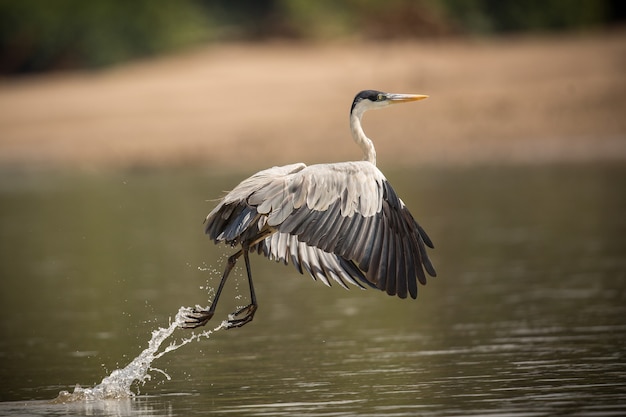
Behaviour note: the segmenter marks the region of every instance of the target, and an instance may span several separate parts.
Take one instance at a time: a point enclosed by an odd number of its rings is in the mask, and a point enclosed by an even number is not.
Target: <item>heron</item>
[[[385,107],[389,105],[427,99],[428,95],[387,93],[375,90],[363,90],[356,95],[350,108],[350,127],[353,139],[363,151],[364,159],[360,161],[307,165],[300,163],[273,167],[259,172],[244,180],[221,199],[205,220],[205,233],[217,244],[221,242],[239,249],[228,258],[219,285],[208,309],[197,306],[187,314],[183,327],[194,328],[205,325],[214,315],[219,298],[230,273],[240,256],[244,258],[250,295],[249,304],[233,312],[225,323],[226,328],[240,327],[252,321],[258,308],[251,272],[249,253],[256,252],[270,259],[287,264],[291,262],[301,274],[305,271],[314,278],[330,286],[332,281],[345,288],[350,284],[360,288],[371,287],[402,298],[417,298],[418,284],[426,285],[426,273],[435,278],[436,272],[427,254],[426,247],[434,248],[432,241],[417,222],[376,165],[376,153],[373,143],[364,133],[360,119],[366,111]]]

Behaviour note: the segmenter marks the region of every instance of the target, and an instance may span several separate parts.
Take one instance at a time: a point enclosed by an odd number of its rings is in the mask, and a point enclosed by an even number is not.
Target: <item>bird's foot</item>
[[[202,309],[198,306],[192,310],[186,315],[185,320],[181,327],[184,328],[191,329],[203,326],[213,317],[214,313],[211,311]]]
[[[256,312],[257,308],[257,304],[250,304],[230,314],[226,323],[226,328],[228,329],[237,327],[241,327],[248,323],[252,321]]]

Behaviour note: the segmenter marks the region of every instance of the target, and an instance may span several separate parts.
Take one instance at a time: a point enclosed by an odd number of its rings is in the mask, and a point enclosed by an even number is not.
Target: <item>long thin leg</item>
[[[187,319],[183,325],[184,328],[196,328],[205,325],[213,316],[220,296],[226,281],[237,260],[242,255],[240,254],[245,253],[245,257],[247,260],[247,252],[242,249],[229,257],[220,282],[216,293],[208,310],[195,309],[187,315]]]
[[[240,327],[252,321],[258,307],[252,279],[248,247],[244,245],[243,252],[250,292],[250,304],[238,310],[230,316],[228,322],[229,328],[236,327]]]

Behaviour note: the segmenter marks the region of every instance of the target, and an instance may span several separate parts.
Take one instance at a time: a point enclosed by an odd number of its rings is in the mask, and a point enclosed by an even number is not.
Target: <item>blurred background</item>
[[[370,0],[327,1],[249,0],[236,2],[213,0],[186,0],[173,3],[165,1],[138,1],[130,3],[107,1],[92,4],[74,0],[62,0],[48,4],[37,1],[4,1],[0,2],[0,71],[4,74],[14,74],[83,68],[96,68],[210,42],[241,40],[260,42],[275,39],[302,40],[335,40],[349,36],[367,40],[412,39],[475,35],[498,35],[524,32],[545,33],[561,31],[577,31],[603,28],[622,23],[626,15],[624,3],[616,0],[532,1],[523,2],[483,0],[394,0],[383,3]]]
[[[354,94],[363,89],[430,95],[430,99],[366,114],[363,128],[376,145],[379,166],[436,244],[431,256],[440,276],[430,280],[417,301],[403,301],[371,291],[329,289],[301,277],[294,269],[251,257],[260,309],[253,323],[177,350],[154,365],[166,368],[172,380],[158,376],[140,389],[153,396],[127,405],[131,415],[181,415],[192,409],[254,414],[267,409],[297,416],[311,410],[336,415],[424,414],[429,415],[563,415],[582,410],[622,415],[626,375],[626,193],[626,3],[618,0],[260,0],[0,1],[0,402],[50,398],[78,383],[91,387],[114,369],[125,365],[146,346],[151,331],[166,324],[179,307],[207,303],[230,249],[213,245],[202,233],[202,221],[221,194],[260,168],[302,161],[308,164],[362,159],[348,129],[348,113]],[[239,268],[218,309],[216,323],[246,297],[246,283]],[[31,414],[0,407],[2,415]]]
[[[433,100],[396,111],[400,121],[411,115],[409,123],[384,122],[394,115],[368,115],[366,122],[372,138],[388,132],[386,140],[377,142],[382,159],[408,165],[445,162],[571,160],[623,157],[626,108],[624,6],[621,1],[603,0],[492,1],[420,0],[364,1],[184,1],[86,2],[62,0],[53,3],[2,0],[0,4],[0,164],[7,166],[66,166],[86,168],[137,165],[184,165],[204,163],[225,167],[276,164],[297,160],[308,162],[355,158],[355,149],[346,136],[346,109],[355,93],[365,88],[430,94]],[[334,144],[331,156],[322,144]],[[407,146],[417,138],[420,146]]]

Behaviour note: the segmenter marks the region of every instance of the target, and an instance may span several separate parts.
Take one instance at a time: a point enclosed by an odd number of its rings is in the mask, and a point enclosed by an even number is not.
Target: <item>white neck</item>
[[[350,126],[352,134],[354,140],[361,148],[364,154],[364,159],[376,166],[376,152],[373,143],[365,134],[362,128],[361,123],[361,119],[363,112],[355,111],[350,116]]]

